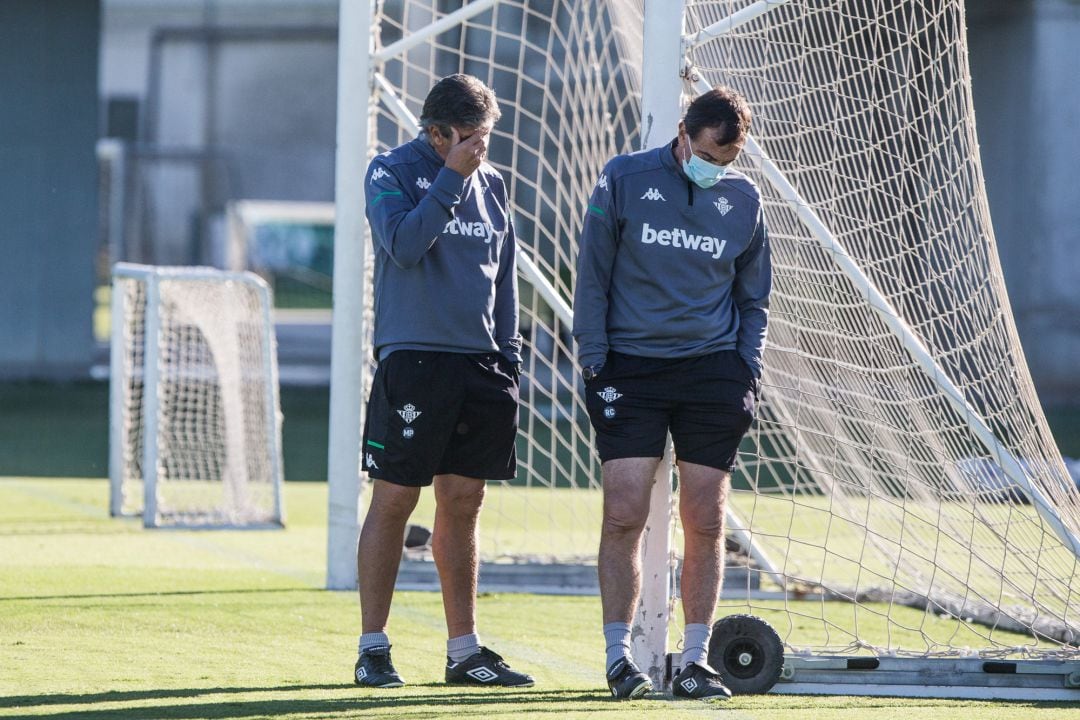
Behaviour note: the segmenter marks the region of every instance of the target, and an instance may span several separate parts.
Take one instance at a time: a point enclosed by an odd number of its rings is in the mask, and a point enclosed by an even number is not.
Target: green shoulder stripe
[[[384,445],[372,440],[367,440],[367,444],[371,446],[375,447],[379,449],[385,449]]]
[[[601,217],[605,217],[605,213],[604,210],[595,205],[589,204],[587,209],[588,211]]]
[[[383,197],[388,196],[395,196],[402,197],[402,191],[384,191],[379,194],[371,201],[371,205],[377,204]]]

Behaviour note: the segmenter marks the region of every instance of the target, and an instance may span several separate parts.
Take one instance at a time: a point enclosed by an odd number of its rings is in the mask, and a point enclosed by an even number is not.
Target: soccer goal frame
[[[225,271],[204,267],[163,267],[121,262],[114,265],[111,305],[110,386],[110,513],[114,516],[141,515],[145,528],[278,529],[284,525],[281,419],[271,291],[266,283],[254,273]],[[219,290],[213,297],[227,305],[189,310],[194,324],[162,318],[178,300],[164,302],[162,285],[172,288],[197,287]],[[185,428],[183,419],[166,409],[165,389],[182,398],[187,387],[197,387],[202,402],[220,403],[220,414],[201,406],[189,413],[200,430]],[[195,432],[180,443],[220,446],[221,459],[177,463],[169,456],[179,436]],[[220,329],[221,337],[204,339],[213,331],[196,328],[208,320],[207,313],[219,313],[228,319]],[[166,326],[184,337],[177,346],[166,343]],[[190,352],[199,356],[199,360],[184,360]],[[161,424],[170,418],[168,432]]]
[[[336,589],[355,588],[355,542],[359,529],[359,445],[363,416],[363,344],[367,238],[360,199],[373,119],[373,88],[402,127],[415,127],[415,118],[397,98],[387,79],[374,70],[375,63],[416,46],[497,5],[496,0],[476,0],[375,52],[372,3],[342,1],[341,14],[338,133],[337,197],[354,199],[337,207],[329,471],[330,483],[327,586]],[[1002,698],[1077,699],[1080,676],[1077,654],[1065,648],[1051,659],[991,660],[978,657],[881,657],[830,655],[788,657],[777,692],[789,692]],[[1026,460],[1014,454],[905,319],[904,315],[856,261],[835,232],[753,137],[748,140],[745,156],[778,196],[939,393],[981,446],[1011,487],[1028,499],[1040,520],[1074,557],[1080,557],[1080,540],[1026,467]],[[691,59],[695,48],[722,38],[795,0],[749,0],[734,11],[689,35],[684,30],[684,1],[645,0],[640,147],[647,150],[669,140],[678,121],[684,87],[696,93],[711,87]],[[671,450],[658,468],[644,544],[643,595],[636,622],[634,657],[661,684],[672,661],[667,646],[673,585]],[[786,593],[792,579],[772,560],[737,513],[728,509],[727,528]],[[572,310],[525,252],[518,271],[566,324],[571,322]],[[935,673],[935,685],[925,682],[927,672]],[[801,471],[814,476],[813,461]]]

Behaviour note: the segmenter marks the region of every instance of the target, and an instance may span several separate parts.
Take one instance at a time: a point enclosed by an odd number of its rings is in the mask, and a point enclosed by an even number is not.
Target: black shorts
[[[739,444],[754,419],[755,405],[752,373],[734,349],[697,357],[673,359],[633,356],[611,351],[598,377],[586,382],[586,406],[595,431],[597,451],[602,461],[634,457],[662,457],[668,432],[672,435],[676,457],[680,460],[729,471],[734,469]]]
[[[513,364],[498,352],[478,354],[397,350],[379,363],[368,402],[360,466],[372,477],[407,486],[430,486],[435,474],[455,474],[487,480],[512,479],[516,474],[516,438],[518,426],[518,376]]]

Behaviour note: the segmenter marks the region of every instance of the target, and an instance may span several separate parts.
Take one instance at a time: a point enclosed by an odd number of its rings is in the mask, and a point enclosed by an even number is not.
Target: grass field
[[[535,689],[508,692],[452,689],[440,683],[445,639],[440,598],[434,593],[399,593],[391,619],[395,661],[410,684],[399,691],[365,691],[350,685],[359,613],[354,594],[321,591],[325,558],[325,484],[288,484],[289,528],[283,531],[221,532],[144,531],[138,521],[107,518],[107,484],[99,480],[0,478],[0,717],[91,718],[312,718],[543,717],[576,718],[628,717],[689,718],[911,718],[930,715],[936,720],[967,720],[976,715],[991,718],[1076,718],[1079,705],[894,699],[783,697],[737,698],[720,707],[656,697],[624,704],[608,700],[602,689],[598,598],[520,595],[483,595],[478,602],[483,639],[538,679]]]

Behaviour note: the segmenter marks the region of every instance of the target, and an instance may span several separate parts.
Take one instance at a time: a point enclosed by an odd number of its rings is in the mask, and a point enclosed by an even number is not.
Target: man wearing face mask
[[[604,509],[598,568],[602,602],[608,688],[617,699],[639,697],[652,689],[650,679],[635,666],[630,653],[630,626],[640,593],[640,540],[648,514],[650,489],[670,431],[680,478],[680,514],[685,542],[681,584],[685,626],[682,667],[672,684],[676,697],[725,699],[731,695],[719,674],[707,664],[707,646],[723,572],[724,509],[739,442],[752,423],[761,375],[771,277],[769,246],[759,189],[732,166],[745,144],[752,114],[743,96],[728,87],[716,87],[692,101],[670,145],[614,158],[604,168],[589,202],[579,246],[574,304],[574,334],[603,475]]]

